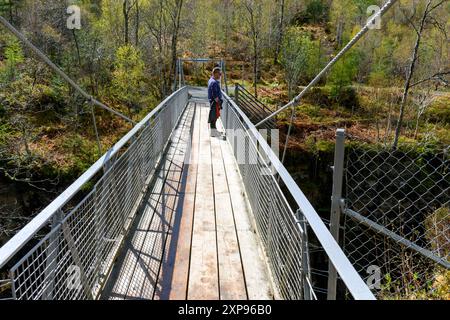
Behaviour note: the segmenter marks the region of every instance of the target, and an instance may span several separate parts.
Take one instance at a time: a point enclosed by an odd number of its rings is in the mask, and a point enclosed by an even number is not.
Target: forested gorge
[[[0,13],[22,32],[92,96],[136,121],[141,119],[172,91],[178,57],[196,57],[223,58],[227,64],[227,78],[230,86],[236,83],[243,85],[264,103],[274,110],[291,100],[361,28],[371,14],[366,11],[370,5],[382,5],[383,1],[363,0],[89,0],[72,1],[32,0],[0,0]],[[286,164],[294,175],[311,177],[302,186],[321,210],[330,210],[319,190],[329,186],[329,178],[317,173],[318,167],[325,168],[333,151],[335,130],[343,126],[354,140],[397,147],[405,143],[424,143],[432,147],[450,144],[450,41],[450,0],[402,0],[381,20],[381,29],[372,31],[348,54],[343,58],[297,108]],[[110,147],[131,128],[130,124],[106,111],[95,109],[101,148],[97,144],[92,118],[92,106],[40,61],[11,34],[0,26],[0,245],[87,169]],[[189,85],[206,85],[213,64],[186,63],[183,68]],[[67,7],[73,3],[81,8],[81,29],[67,29]],[[278,117],[278,126],[285,133],[289,124],[290,111]]]

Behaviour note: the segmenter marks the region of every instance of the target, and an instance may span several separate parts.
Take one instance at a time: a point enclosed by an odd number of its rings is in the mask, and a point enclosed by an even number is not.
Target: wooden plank
[[[168,152],[162,168],[158,173],[158,178],[155,187],[150,191],[145,200],[147,204],[143,211],[143,213],[137,224],[133,229],[134,231],[133,235],[125,247],[125,257],[118,265],[116,273],[117,277],[110,294],[110,299],[130,299],[134,298],[145,299],[151,299],[153,294],[153,290],[143,291],[143,285],[146,280],[155,283],[157,278],[157,274],[154,270],[158,270],[160,261],[152,268],[148,266],[152,263],[153,254],[158,244],[158,230],[162,226],[161,217],[157,213],[163,211],[162,198],[167,189],[167,180],[173,178],[173,172],[175,168],[172,161],[172,157],[177,151],[177,143],[181,140],[175,137],[173,143]],[[114,274],[112,274],[112,279],[114,279]]]
[[[188,290],[188,300],[219,300],[219,295],[217,253],[215,214],[213,191],[213,185],[211,159],[210,135],[207,124],[208,110],[207,106],[199,108],[201,115],[198,125],[200,129],[199,161],[197,181],[197,195],[195,203],[195,213],[191,254],[190,272]]]
[[[148,228],[154,215],[150,207],[156,207],[161,192],[166,178],[167,171],[162,170],[157,173],[158,177],[154,186],[144,199],[149,205],[144,208],[137,220],[130,230],[131,233],[124,246],[123,251],[110,276],[110,281],[105,288],[104,297],[110,299],[115,300],[119,299],[122,300],[126,298],[130,283],[138,261],[137,251],[141,250],[145,236],[144,230]],[[164,161],[164,166],[168,165],[168,161]]]
[[[153,291],[143,291],[143,284],[147,280],[156,284],[157,274],[156,270],[159,266],[159,262],[154,259],[155,252],[160,244],[158,231],[161,227],[161,212],[163,212],[165,199],[164,197],[167,181],[171,177],[172,156],[176,146],[172,145],[169,150],[165,163],[159,174],[165,177],[161,189],[153,194],[149,195],[150,200],[145,208],[144,215],[142,222],[135,231],[133,245],[128,248],[128,262],[124,268],[128,270],[128,278],[122,282],[126,285],[124,299],[152,299]]]
[[[114,270],[119,276],[111,291],[111,298],[130,299],[192,299],[196,300],[237,299],[269,299],[273,297],[263,253],[251,224],[253,220],[237,165],[228,142],[211,137],[207,124],[209,108],[206,104],[198,106],[194,121],[192,151],[189,166],[183,162],[189,136],[189,112],[193,112],[193,106],[189,106],[173,144],[170,148],[156,184],[145,198],[148,203],[142,216],[130,232],[134,232],[119,270]]]
[[[249,300],[269,300],[273,299],[273,291],[271,285],[264,253],[257,238],[257,235],[252,223],[252,215],[251,208],[246,198],[244,185],[230,144],[224,140],[218,140],[221,146],[222,156],[226,173],[235,220],[241,255],[248,296]],[[223,131],[222,123],[218,121],[218,128]]]
[[[135,287],[132,293],[139,297],[144,297],[147,299],[153,299],[158,286],[158,280],[167,240],[171,231],[171,221],[174,214],[178,196],[170,194],[164,194],[161,200],[161,209],[156,211],[156,216],[153,225],[151,226],[152,236],[148,238],[148,240],[146,244],[147,250],[141,253],[141,263],[144,274],[146,273],[150,276],[142,277],[141,279],[137,278]]]
[[[134,280],[131,285],[128,295],[135,298],[144,299],[153,299],[158,280],[160,270],[163,258],[166,242],[171,229],[172,219],[178,196],[178,191],[183,167],[184,153],[185,148],[183,139],[183,135],[187,133],[190,127],[192,114],[190,108],[186,112],[174,138],[174,142],[169,152],[170,166],[169,172],[162,191],[159,203],[155,211],[155,216],[149,229],[149,236],[146,237],[143,249],[140,254],[139,264],[133,275]]]
[[[194,124],[189,163],[185,164],[187,168],[187,173],[185,181],[184,190],[181,191],[180,202],[183,202],[181,211],[176,213],[179,220],[179,225],[175,219],[173,232],[175,236],[172,242],[176,250],[171,250],[171,254],[168,259],[169,263],[165,268],[169,268],[168,275],[163,274],[164,283],[162,293],[155,299],[186,300],[187,296],[191,247],[192,234],[194,218],[195,196],[197,181],[199,149],[200,127],[200,112],[195,112]],[[194,104],[193,108],[197,108]]]
[[[170,219],[170,229],[166,237],[164,245],[164,253],[161,266],[159,271],[158,280],[155,291],[154,299],[168,299],[170,294],[174,268],[174,262],[178,249],[177,247],[180,222],[184,208],[185,197],[184,190],[186,186],[186,177],[188,173],[188,168],[185,164],[186,159],[189,155],[189,141],[192,139],[191,134],[191,128],[195,111],[194,106],[192,105],[188,107],[189,116],[188,124],[184,126],[177,152],[173,160],[174,165],[180,169],[174,177],[174,181],[178,184],[172,190],[168,190],[168,193],[174,196],[173,208]],[[187,288],[187,273],[184,281]],[[193,216],[193,204],[190,215]],[[195,196],[195,188],[191,193]],[[186,263],[188,268],[189,260]],[[187,255],[189,259],[189,250]],[[189,236],[189,244],[190,242],[190,234]],[[186,288],[185,295],[186,297]]]
[[[211,137],[212,151],[212,157],[215,199],[215,206],[217,225],[219,273],[220,297],[223,300],[247,300],[247,294],[238,240],[236,230],[232,205],[230,197],[230,193],[219,140],[221,138]]]

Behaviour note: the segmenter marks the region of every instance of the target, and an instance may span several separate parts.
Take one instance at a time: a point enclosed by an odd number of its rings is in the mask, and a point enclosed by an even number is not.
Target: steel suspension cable
[[[0,14],[0,23],[18,38],[25,45],[30,49],[45,63],[55,72],[60,76],[80,94],[88,101],[93,104],[112,113],[133,124],[136,124],[136,122],[119,112],[109,107],[97,100],[92,96],[90,95],[84,90],[74,81],[60,68],[53,63],[42,51],[35,46],[19,31],[12,25],[2,16]]]
[[[340,51],[328,64],[311,82],[301,93],[290,102],[286,105],[263,120],[255,125],[258,127],[265,123],[272,118],[289,108],[294,107],[298,105],[300,101],[311,88],[317,84],[320,80],[341,58],[371,29],[371,27],[377,19],[381,18],[398,0],[388,0],[384,5],[379,12],[370,19],[362,30]]]
[[[90,106],[94,130],[96,137],[97,145],[99,153],[99,156],[101,156],[103,152],[102,150],[102,146],[98,129],[96,119],[94,107],[95,106],[91,103],[90,102]]]
[[[287,152],[288,144],[290,140],[290,137],[292,133],[293,124],[296,117],[296,113],[295,108],[293,108],[290,120],[290,124],[288,130],[286,138],[285,143],[284,149],[281,161],[282,164],[284,164]]]

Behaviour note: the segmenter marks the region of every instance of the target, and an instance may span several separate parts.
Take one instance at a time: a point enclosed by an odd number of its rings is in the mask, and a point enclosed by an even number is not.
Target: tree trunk
[[[176,0],[176,12],[175,16],[173,20],[173,27],[174,27],[173,31],[171,48],[172,54],[171,73],[174,77],[175,80],[177,76],[176,66],[178,57],[177,56],[178,39],[178,35],[180,27],[181,16],[183,4],[183,0]]]
[[[258,98],[257,84],[259,79],[258,78],[258,72],[259,50],[259,24],[258,26],[259,21],[257,21],[257,17],[255,15],[255,8],[252,8],[248,7],[247,10],[249,11],[250,17],[250,24],[252,41],[253,49],[253,85],[255,93],[255,97]],[[256,10],[259,9],[258,7]]]
[[[280,2],[280,18],[279,22],[278,29],[275,47],[274,64],[277,65],[278,63],[280,53],[281,49],[281,44],[283,40],[284,34],[284,24],[285,4],[285,0],[279,0]]]
[[[123,3],[123,9],[124,27],[124,42],[126,46],[129,42],[129,17],[128,4],[128,0],[124,0]]]
[[[258,98],[257,84],[258,82],[258,61],[259,57],[258,56],[258,43],[257,37],[254,42],[254,85],[255,97]]]
[[[230,22],[231,19],[230,14],[230,1],[226,0],[228,1],[224,1],[225,21],[225,35],[224,39],[225,53],[225,57],[226,57],[229,51],[229,42]]]
[[[403,125],[404,115],[409,93],[411,86],[411,81],[414,74],[415,69],[418,57],[418,54],[421,42],[422,34],[424,29],[425,23],[429,13],[429,8],[431,4],[432,0],[428,0],[428,2],[421,20],[419,28],[417,31],[417,37],[414,49],[405,84],[400,107],[400,113],[396,129],[395,134],[393,145],[393,150],[397,149],[401,133],[401,129]]]
[[[139,45],[139,38],[140,20],[140,8],[139,1],[136,1],[136,14],[135,37],[135,46],[138,47]]]
[[[419,127],[421,115],[419,113],[416,120],[416,122],[414,135],[414,139],[417,139]]]
[[[75,30],[73,29],[72,31],[73,35],[76,48],[77,54],[78,63],[80,68],[81,68],[81,56],[80,49],[78,41]]]
[[[391,134],[391,130],[392,114],[392,102],[390,102],[389,105],[389,110],[388,115],[385,132],[384,141],[384,145],[386,146],[389,138]]]
[[[14,23],[13,18],[13,4],[11,0],[9,3],[9,12],[10,22],[13,23]]]
[[[163,33],[162,29],[163,23],[163,10],[164,12],[163,0],[159,0],[159,6],[158,29],[157,34],[158,39],[159,53],[159,71],[160,79],[162,79],[160,88],[161,98],[164,98],[167,94],[167,89],[170,85],[170,81],[171,77],[165,76],[165,70],[166,72],[164,57]]]
[[[341,16],[338,20],[336,41],[337,42],[337,46],[339,49],[342,45],[342,37],[344,29],[344,23],[342,19],[342,17]]]
[[[22,127],[22,140],[25,150],[26,153],[28,158],[32,157],[31,156],[31,151],[28,142],[28,138],[27,129],[25,127],[25,123]]]

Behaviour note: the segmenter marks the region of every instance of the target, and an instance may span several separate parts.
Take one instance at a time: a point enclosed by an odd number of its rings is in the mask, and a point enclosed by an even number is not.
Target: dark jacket
[[[221,92],[220,82],[214,79],[214,77],[211,77],[208,83],[208,98],[210,102],[211,103],[215,101],[217,97],[218,98],[219,98],[220,103],[222,104],[223,100],[222,91]]]

